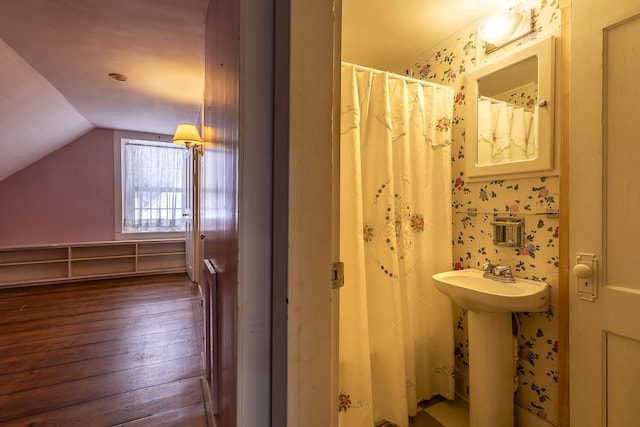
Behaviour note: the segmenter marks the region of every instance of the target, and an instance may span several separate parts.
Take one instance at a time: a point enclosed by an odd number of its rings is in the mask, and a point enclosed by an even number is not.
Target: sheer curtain
[[[431,275],[451,268],[452,259],[451,190],[451,157],[450,142],[453,93],[450,88],[414,82],[381,72],[362,71],[350,64],[342,64],[341,145],[341,256],[345,264],[345,286],[341,289],[340,308],[339,400],[340,404],[339,424],[343,427],[370,427],[383,420],[407,427],[409,416],[415,415],[418,402],[438,394],[450,399],[454,396],[454,354],[451,301],[432,286]]]
[[[135,140],[123,140],[123,146],[124,154],[122,163],[123,233],[140,232],[184,231],[184,221],[181,216],[185,201],[185,158],[184,149],[167,143],[151,143]]]

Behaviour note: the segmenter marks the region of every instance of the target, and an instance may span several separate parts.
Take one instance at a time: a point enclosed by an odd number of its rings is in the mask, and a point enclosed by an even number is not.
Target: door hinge
[[[332,285],[332,289],[338,289],[344,286],[344,262],[334,262],[332,267],[331,278]]]

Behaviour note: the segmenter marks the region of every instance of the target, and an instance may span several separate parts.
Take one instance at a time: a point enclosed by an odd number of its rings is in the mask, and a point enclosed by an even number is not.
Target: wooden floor
[[[0,426],[212,426],[201,359],[202,344],[200,304],[201,300],[196,287],[183,275],[160,275],[156,276],[82,282],[0,290]]]

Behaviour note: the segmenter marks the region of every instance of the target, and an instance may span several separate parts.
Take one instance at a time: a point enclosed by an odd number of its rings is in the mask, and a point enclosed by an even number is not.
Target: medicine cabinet
[[[468,101],[465,155],[466,176],[472,181],[493,179],[508,175],[554,170],[554,132],[553,128],[554,108],[554,38],[550,37],[501,58],[468,74]]]

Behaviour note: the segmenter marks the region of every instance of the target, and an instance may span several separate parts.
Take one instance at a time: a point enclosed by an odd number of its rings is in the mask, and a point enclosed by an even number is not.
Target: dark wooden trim
[[[275,45],[274,60],[274,106],[273,189],[273,217],[272,298],[271,307],[272,313],[271,362],[271,426],[286,426],[287,414],[287,291],[288,271],[288,242],[289,176],[290,60],[290,13],[291,5],[289,0],[275,0],[275,28],[274,41]]]
[[[238,366],[237,345],[238,331],[237,327],[238,309],[238,205],[239,185],[238,180],[240,144],[240,78],[241,26],[240,9],[243,3],[231,0],[210,0],[205,25],[205,67],[204,122],[206,146],[202,161],[200,185],[201,218],[200,225],[204,245],[202,259],[215,259],[217,275],[217,297],[216,301],[218,326],[217,349],[219,372],[218,384],[211,385],[220,396],[216,422],[219,427],[236,427],[238,411]]]

